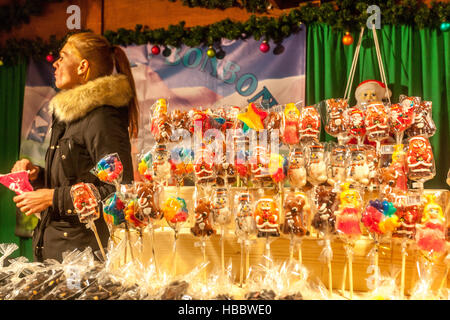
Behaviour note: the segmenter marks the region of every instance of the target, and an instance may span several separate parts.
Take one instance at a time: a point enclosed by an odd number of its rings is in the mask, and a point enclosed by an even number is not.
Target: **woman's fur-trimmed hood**
[[[133,93],[130,84],[126,75],[117,74],[115,75],[101,77],[87,82],[86,84],[80,85],[72,89],[62,91],[52,98],[49,104],[50,111],[55,113],[55,116],[60,120],[66,122],[71,122],[79,119],[83,117],[91,111],[98,107],[105,105],[109,105],[115,107],[121,107],[128,106],[128,104],[133,97]]]

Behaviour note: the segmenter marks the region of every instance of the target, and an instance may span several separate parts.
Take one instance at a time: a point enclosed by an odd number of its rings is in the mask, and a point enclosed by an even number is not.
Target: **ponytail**
[[[129,61],[124,51],[118,46],[114,45],[113,47],[114,59],[114,63],[117,73],[126,75],[128,79],[133,93],[133,97],[129,104],[129,132],[130,138],[137,138],[139,129],[139,110],[136,89],[133,76],[131,70]]]

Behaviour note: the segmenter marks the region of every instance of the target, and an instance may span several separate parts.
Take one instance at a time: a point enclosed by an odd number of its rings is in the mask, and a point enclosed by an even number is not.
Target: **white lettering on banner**
[[[70,5],[69,7],[68,5],[66,12],[68,14],[72,14],[67,18],[66,23],[66,25],[69,30],[73,30],[75,29],[80,30],[81,28],[81,10],[79,6],[77,5]]]
[[[374,24],[376,29],[381,29],[381,10],[379,6],[375,5],[370,5],[367,9],[367,13],[370,14],[372,13],[373,14],[367,18],[366,24],[369,29],[373,29]],[[374,22],[375,19],[375,24]]]

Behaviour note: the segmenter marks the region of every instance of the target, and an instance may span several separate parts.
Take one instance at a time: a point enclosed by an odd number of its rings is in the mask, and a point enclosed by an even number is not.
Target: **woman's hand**
[[[29,177],[30,181],[33,181],[37,179],[39,171],[39,167],[34,165],[33,165],[31,161],[27,159],[21,159],[16,162],[11,170],[11,174],[12,173],[20,171],[29,171]]]
[[[34,191],[26,192],[20,195],[14,197],[13,200],[16,204],[20,211],[28,216],[32,214],[40,213],[49,207],[52,206],[54,190],[52,189],[41,189]]]

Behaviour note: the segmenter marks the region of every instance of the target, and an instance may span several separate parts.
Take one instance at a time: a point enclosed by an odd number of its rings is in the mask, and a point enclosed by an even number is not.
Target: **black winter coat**
[[[128,111],[127,104],[131,96],[128,80],[122,76],[108,76],[91,81],[86,84],[59,94],[50,102],[50,107],[54,112],[54,118],[51,130],[50,144],[46,154],[45,168],[40,170],[38,179],[33,183],[35,187],[40,187],[54,189],[53,205],[41,213],[41,219],[33,235],[34,260],[43,261],[47,259],[55,259],[61,262],[63,252],[73,250],[77,248],[82,250],[89,246],[95,251],[100,250],[93,232],[80,222],[75,212],[70,194],[71,186],[80,182],[91,183],[96,186],[103,200],[115,191],[114,186],[100,182],[98,178],[90,172],[101,158],[108,154],[118,153],[123,165],[123,176],[122,183],[130,183],[133,179],[133,175],[130,140],[128,134]],[[109,232],[102,215],[95,223],[104,248],[107,244]]]

